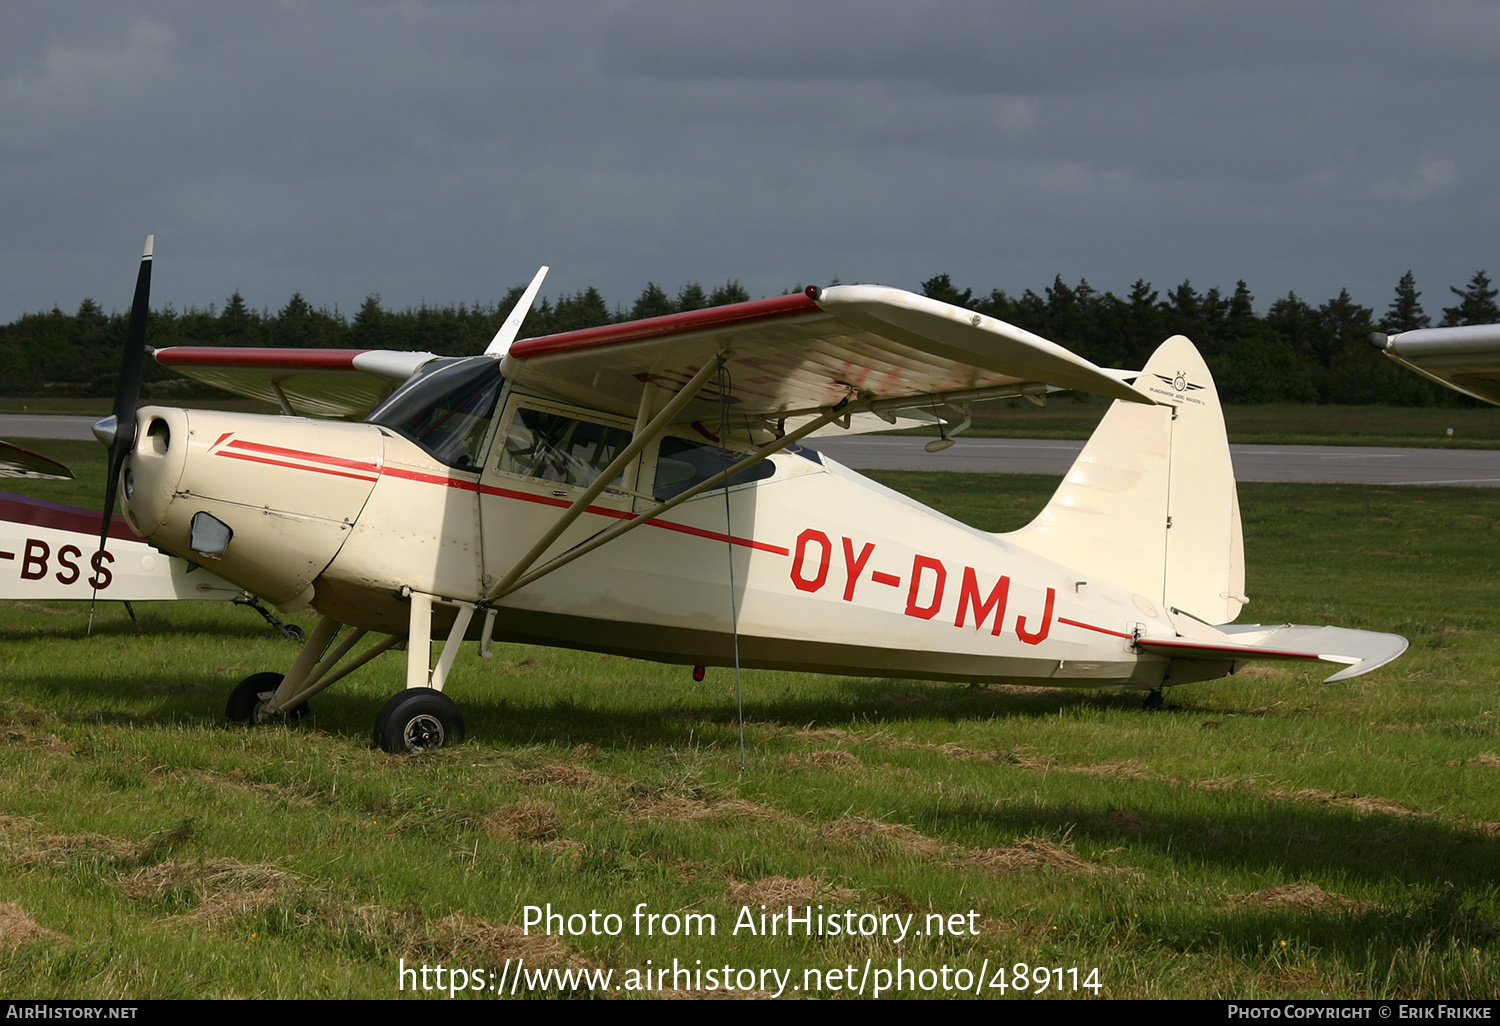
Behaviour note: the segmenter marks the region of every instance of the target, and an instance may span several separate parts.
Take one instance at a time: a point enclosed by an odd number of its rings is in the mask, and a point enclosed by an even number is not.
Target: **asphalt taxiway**
[[[1334,446],[1246,445],[1230,445],[1236,478],[1240,481],[1418,485],[1500,486],[1500,450]],[[807,443],[853,469],[1045,474],[1055,476],[1064,474],[1083,447],[1083,441],[965,437],[940,453],[927,453],[924,447],[931,437],[859,435],[845,438],[825,437]],[[93,417],[51,415],[0,415],[0,437],[11,439],[90,439]]]

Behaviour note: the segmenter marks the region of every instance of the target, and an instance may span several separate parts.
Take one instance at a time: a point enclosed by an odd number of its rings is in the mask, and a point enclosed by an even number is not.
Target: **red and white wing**
[[[280,406],[287,413],[300,416],[359,420],[423,365],[438,357],[433,353],[346,349],[295,349],[192,346],[155,350],[156,362],[215,387]]]
[[[705,363],[725,354],[734,414],[771,420],[830,407],[848,399],[870,400],[886,410],[920,404],[925,397],[963,396],[967,393],[1019,394],[1028,386],[1056,386],[1144,403],[1154,402],[1115,373],[1098,367],[1054,343],[1002,321],[899,290],[873,286],[836,286],[787,296],[517,341],[504,359],[505,376],[520,388],[631,417],[639,407],[642,383],[657,382],[668,389],[682,385]],[[682,421],[709,420],[717,415],[718,389],[712,381],[683,413]]]
[[[648,383],[675,392],[706,364],[724,356],[731,412],[740,423],[795,418],[851,400],[889,416],[894,410],[1065,388],[1148,404],[1154,401],[1127,382],[1125,372],[1105,370],[1050,341],[1002,321],[896,289],[873,286],[833,286],[780,297],[516,341],[502,360],[505,377],[521,390],[632,418]],[[296,415],[358,419],[436,355],[388,351],[178,347],[156,351],[156,361],[213,385],[275,404]],[[711,378],[679,416],[679,423],[717,422],[721,402],[718,383]]]

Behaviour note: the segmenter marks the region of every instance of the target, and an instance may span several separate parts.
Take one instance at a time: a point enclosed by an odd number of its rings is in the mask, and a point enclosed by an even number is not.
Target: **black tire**
[[[249,676],[237,684],[231,693],[226,704],[226,718],[233,723],[254,723],[256,710],[260,702],[260,694],[269,691],[275,691],[285,678],[283,674],[272,672],[264,672]],[[281,714],[289,721],[299,721],[308,713],[307,702],[302,702],[293,709]]]
[[[430,688],[412,688],[397,694],[386,703],[377,718],[374,733],[374,745],[391,754],[409,754],[457,745],[464,740],[465,732],[463,717],[456,704],[444,694]]]
[[[305,631],[298,625],[294,624],[286,625],[286,637],[299,643],[305,641],[306,637]]]

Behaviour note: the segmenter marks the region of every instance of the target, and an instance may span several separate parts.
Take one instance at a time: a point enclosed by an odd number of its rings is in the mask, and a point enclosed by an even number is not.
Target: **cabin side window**
[[[723,449],[715,445],[705,444],[674,437],[667,437],[660,440],[651,495],[658,501],[665,501],[722,472],[744,458],[746,454]],[[767,459],[732,477],[718,487],[733,487],[771,478],[777,469],[771,459]]]
[[[497,466],[501,471],[579,487],[592,484],[630,442],[632,433],[623,429],[574,419],[563,415],[519,407],[512,418]],[[623,477],[623,473],[610,483],[619,484]]]

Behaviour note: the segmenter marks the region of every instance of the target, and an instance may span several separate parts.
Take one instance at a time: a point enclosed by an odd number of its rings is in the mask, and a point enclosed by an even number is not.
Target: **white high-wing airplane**
[[[1248,659],[1333,661],[1336,681],[1380,667],[1406,649],[1404,637],[1330,627],[1231,625],[1246,601],[1239,510],[1222,415],[1208,369],[1185,337],[1167,339],[1139,376],[1103,370],[1051,342],[1006,323],[892,288],[846,286],[513,342],[543,277],[540,272],[484,355],[458,359],[406,352],[176,348],[155,352],[158,362],[217,385],[279,402],[282,417],[134,406],[145,328],[132,335],[114,420],[99,424],[131,528],[155,546],[211,565],[217,574],[289,611],[310,606],[321,618],[290,668],[244,679],[227,702],[232,721],[300,716],[310,696],[405,639],[408,684],[376,718],[375,741],[390,752],[437,747],[463,738],[462,714],[441,689],[463,639],[501,639],[596,650],[672,663],[809,670],[841,674],[1145,690],[1159,701],[1161,688],[1227,675]],[[1117,399],[1046,509],[1024,529],[996,535],[970,528],[795,444],[816,430],[915,408],[959,410],[980,398],[1044,395],[1049,386],[1081,390]],[[353,655],[370,632],[387,636]],[[434,666],[433,633],[446,638]]]
[[[1417,373],[1457,391],[1493,404],[1500,404],[1500,324],[1420,329],[1389,335],[1377,331],[1370,336],[1371,344],[1397,362]]]

